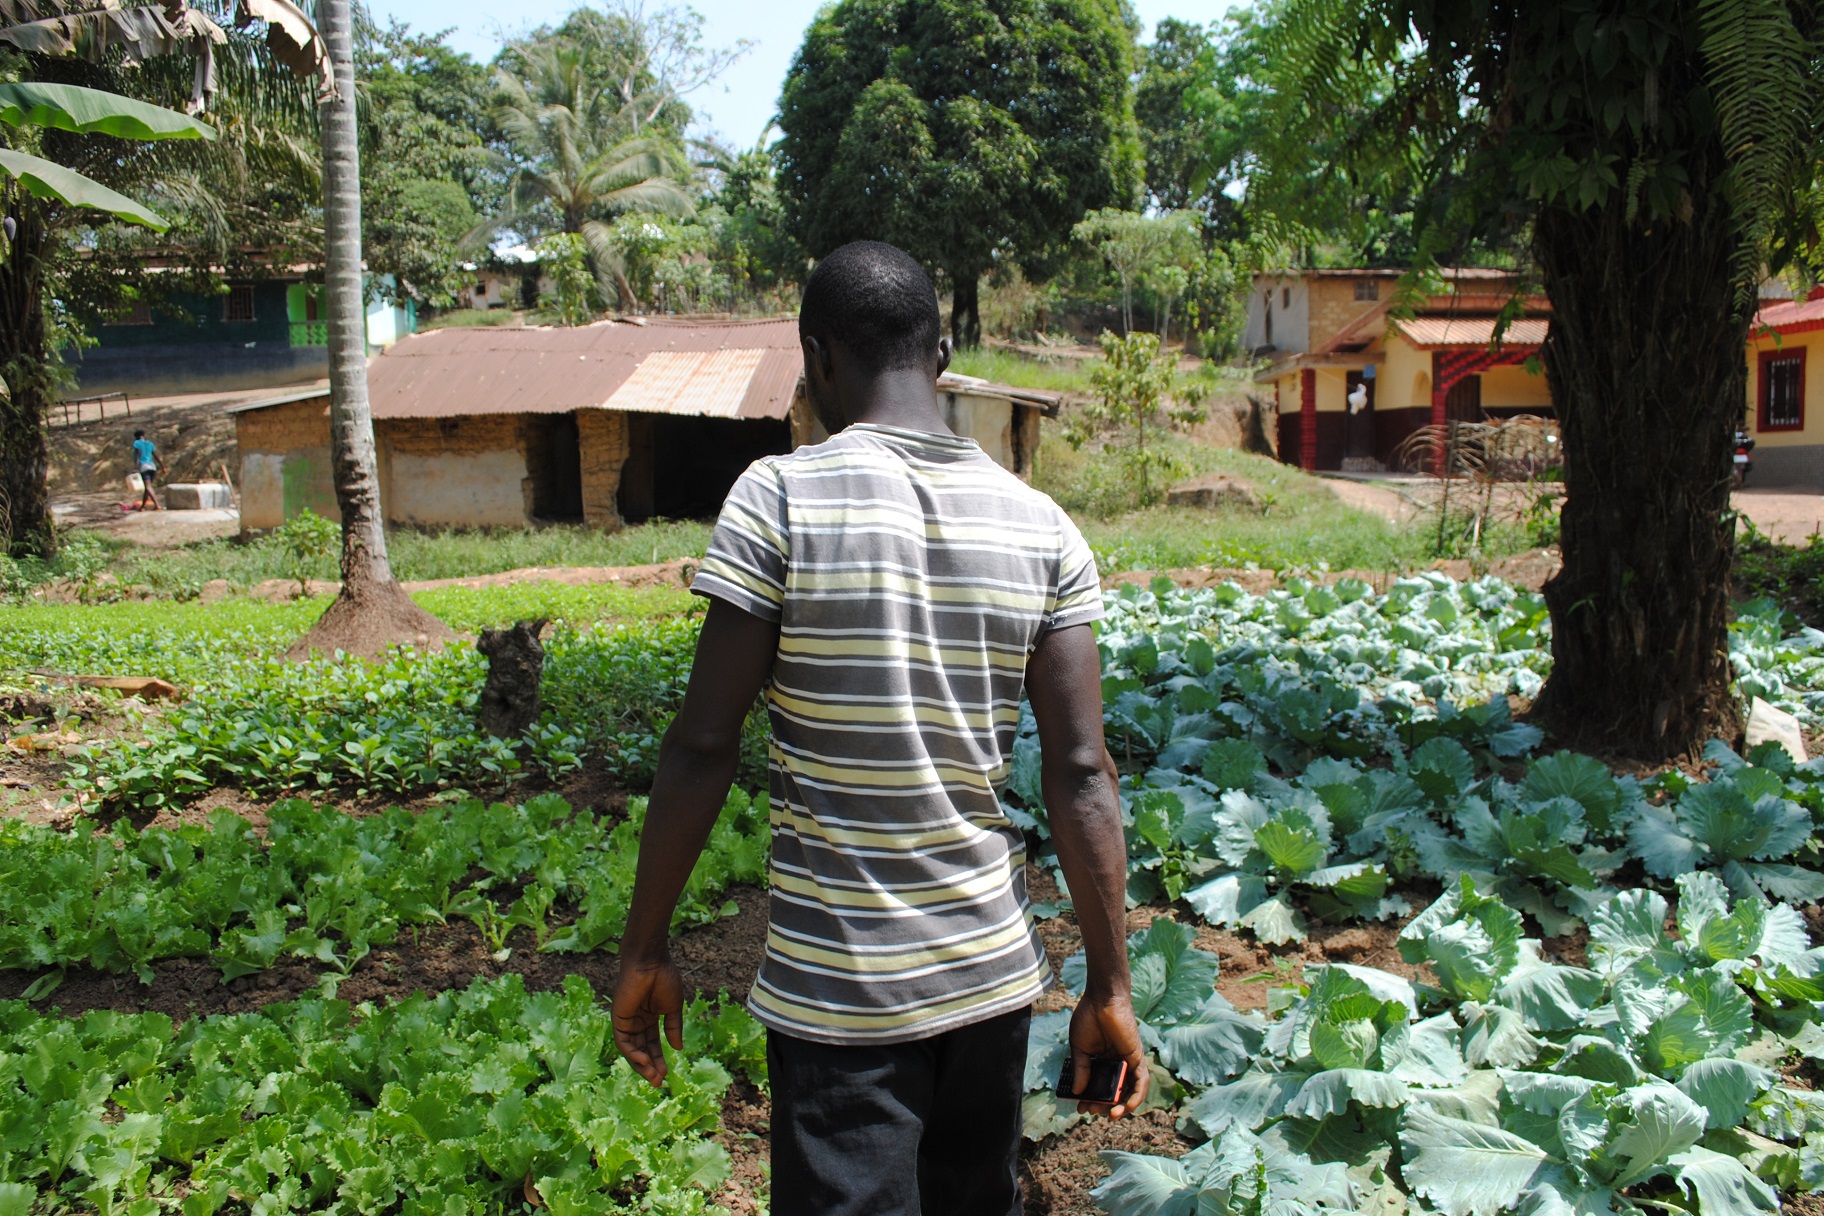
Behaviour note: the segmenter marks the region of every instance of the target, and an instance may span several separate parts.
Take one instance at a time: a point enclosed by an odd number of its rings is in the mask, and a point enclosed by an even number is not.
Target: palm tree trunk
[[[332,476],[342,518],[341,591],[328,610],[291,651],[296,657],[315,650],[377,656],[396,644],[437,644],[453,635],[449,628],[416,605],[393,578],[387,554],[366,372],[365,306],[363,296],[358,149],[349,0],[319,0],[319,31],[329,52],[337,82],[337,95],[321,106],[326,265],[325,278],[330,365]]]
[[[1692,194],[1701,201],[1692,219],[1641,226],[1628,222],[1621,203],[1581,212],[1549,208],[1536,223],[1535,248],[1553,310],[1544,358],[1562,428],[1566,495],[1562,516],[1563,568],[1543,588],[1552,618],[1554,667],[1534,711],[1561,745],[1600,748],[1651,761],[1696,752],[1711,737],[1733,738],[1741,722],[1732,690],[1727,636],[1734,523],[1730,507],[1732,434],[1745,402],[1747,309],[1737,297],[1731,260],[1739,241],[1723,204],[1721,157],[1693,161]]]
[[[48,454],[43,425],[52,397],[43,316],[43,247],[48,238],[39,204],[10,186],[0,196],[19,224],[13,242],[0,246],[0,390],[0,556],[52,555],[56,549],[48,496]]]

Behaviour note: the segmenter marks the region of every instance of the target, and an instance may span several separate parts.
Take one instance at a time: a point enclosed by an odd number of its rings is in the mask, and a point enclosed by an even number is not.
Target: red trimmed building
[[[1536,357],[1544,340],[1549,304],[1537,296],[1507,328],[1500,347],[1491,347],[1498,316],[1519,285],[1511,272],[1476,267],[1442,271],[1444,290],[1417,302],[1411,317],[1392,318],[1399,270],[1327,269],[1256,275],[1250,297],[1244,343],[1268,364],[1254,379],[1273,388],[1278,406],[1280,459],[1306,469],[1371,471],[1387,467],[1400,444],[1424,425],[1452,420],[1481,421],[1524,414],[1551,415],[1551,396]],[[1348,401],[1359,385],[1365,390],[1366,403],[1352,411]]]
[[[1753,483],[1759,485],[1788,485],[1824,488],[1824,288],[1816,288],[1807,299],[1765,303],[1751,327],[1748,348],[1747,422],[1756,439]]]

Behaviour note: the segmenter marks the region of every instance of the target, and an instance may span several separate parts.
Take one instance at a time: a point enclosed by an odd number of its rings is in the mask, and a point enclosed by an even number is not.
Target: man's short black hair
[[[799,320],[800,334],[838,341],[876,372],[925,368],[939,345],[941,326],[935,290],[929,277],[917,261],[891,244],[869,240],[847,243],[820,260],[805,286]]]
[[[137,430],[133,433],[136,440],[144,438],[144,430]]]

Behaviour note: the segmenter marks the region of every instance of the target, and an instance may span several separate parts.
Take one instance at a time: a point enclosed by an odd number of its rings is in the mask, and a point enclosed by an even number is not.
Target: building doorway
[[[1445,417],[1447,422],[1479,423],[1485,420],[1482,407],[1481,380],[1480,375],[1467,375],[1458,380],[1447,392],[1445,402]]]
[[[629,455],[623,467],[618,498],[619,511],[626,522],[635,523],[654,518],[715,518],[737,478],[756,458],[791,451],[790,425],[786,420],[718,418],[628,413]]]
[[[574,413],[525,416],[525,446],[527,470],[529,514],[539,523],[575,523],[583,520],[583,501],[578,424]]]

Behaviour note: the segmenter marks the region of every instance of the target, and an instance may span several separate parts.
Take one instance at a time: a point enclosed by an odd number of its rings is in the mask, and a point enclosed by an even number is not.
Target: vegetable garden
[[[1157,1080],[1149,1109],[1118,1126],[1066,1115],[1046,1089],[1064,1046],[1066,995],[1049,994],[1033,1027],[1026,1116],[1030,1210],[1142,1214],[1386,1209],[1486,1214],[1770,1212],[1824,1184],[1824,1104],[1812,1091],[1824,1051],[1824,915],[1824,764],[1798,764],[1774,744],[1739,753],[1714,743],[1699,767],[1617,774],[1597,758],[1556,750],[1509,707],[1536,694],[1549,664],[1549,623],[1539,598],[1503,584],[1426,575],[1389,583],[1285,581],[1270,593],[1129,586],[1110,592],[1102,637],[1107,740],[1124,778],[1135,997]],[[685,1064],[652,1091],[613,1054],[604,1008],[657,744],[687,677],[695,623],[670,600],[655,615],[554,626],[539,721],[521,739],[492,739],[474,721],[485,664],[466,646],[377,664],[278,661],[308,605],[132,605],[20,611],[0,623],[1,687],[17,714],[69,708],[43,672],[166,675],[189,693],[168,707],[109,700],[49,755],[19,749],[9,786],[37,783],[0,818],[0,1027],[0,1216],[64,1213],[763,1211],[765,1039],[737,1001],[754,966],[766,863],[763,719],[752,718],[741,778],[678,912],[681,956],[746,943],[734,961],[685,967],[696,984]],[[1824,638],[1763,603],[1743,606],[1731,636],[1739,687],[1817,725],[1824,716]],[[1032,839],[1041,931],[1068,991],[1084,974],[1038,791],[1038,740],[1028,717],[1016,743],[1007,806]],[[527,609],[480,593],[439,610],[471,627]],[[1344,932],[1366,943],[1352,962],[1326,952]]]

